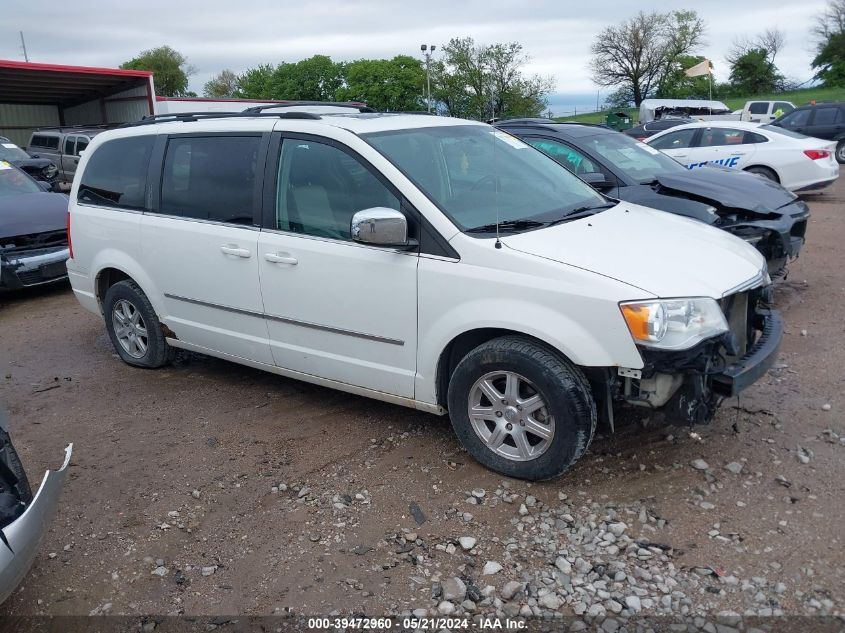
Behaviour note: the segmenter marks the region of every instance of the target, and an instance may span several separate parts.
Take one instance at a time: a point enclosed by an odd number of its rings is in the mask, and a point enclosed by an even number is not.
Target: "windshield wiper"
[[[501,232],[513,232],[542,227],[550,223],[527,219],[520,219],[518,220],[512,220],[502,221],[498,223],[486,224],[468,229],[464,232],[471,233],[494,233],[497,229]]]
[[[550,225],[558,224],[574,220],[593,215],[605,210],[613,207],[617,203],[605,203],[607,204],[582,206],[574,209],[569,212],[564,216],[554,221],[547,223]]]

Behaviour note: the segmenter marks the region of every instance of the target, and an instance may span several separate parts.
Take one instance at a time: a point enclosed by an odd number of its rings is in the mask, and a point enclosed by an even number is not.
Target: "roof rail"
[[[373,113],[377,111],[363,103],[357,102],[336,102],[314,101],[292,101],[285,103],[273,104],[254,106],[244,109],[243,113],[259,113],[265,110],[281,108],[302,107],[302,106],[313,107],[325,106],[326,107],[338,107],[354,109],[362,113]]]
[[[258,112],[252,112],[246,110],[242,112],[186,112],[152,115],[148,115],[137,121],[121,124],[121,128],[148,125],[163,122],[193,122],[201,120],[233,118],[253,118],[257,117],[276,118],[305,119],[315,120],[321,118],[318,114],[303,112],[268,113]]]
[[[40,126],[34,129],[35,131],[44,130],[56,130],[60,131],[65,130],[94,129],[107,129],[117,127],[121,124],[115,123],[106,123],[102,124],[86,124],[68,125],[46,126]]]

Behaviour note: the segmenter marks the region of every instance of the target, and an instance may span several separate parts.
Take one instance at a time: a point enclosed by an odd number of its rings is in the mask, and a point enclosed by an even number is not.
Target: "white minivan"
[[[612,428],[614,408],[625,403],[666,411],[669,418],[692,423],[708,422],[722,399],[736,394],[765,373],[775,360],[784,329],[779,313],[771,309],[766,262],[754,247],[722,231],[675,215],[605,198],[538,150],[486,124],[444,117],[360,112],[360,107],[292,105],[253,113],[160,116],[96,136],[84,155],[71,192],[68,273],[76,296],[86,308],[102,316],[117,353],[130,365],[152,368],[167,364],[179,347],[295,378],[442,415],[448,413],[460,441],[479,462],[504,474],[532,480],[558,476],[585,452],[600,418]]]

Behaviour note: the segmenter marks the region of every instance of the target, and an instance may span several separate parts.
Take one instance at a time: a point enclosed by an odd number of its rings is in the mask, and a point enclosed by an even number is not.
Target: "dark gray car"
[[[809,215],[809,207],[794,194],[764,177],[714,166],[691,170],[662,153],[622,134],[601,126],[550,122],[546,120],[524,119],[501,122],[498,126],[544,152],[607,196],[693,218],[729,232],[754,245],[766,258],[770,274],[784,273],[788,259],[797,257],[803,244]]]

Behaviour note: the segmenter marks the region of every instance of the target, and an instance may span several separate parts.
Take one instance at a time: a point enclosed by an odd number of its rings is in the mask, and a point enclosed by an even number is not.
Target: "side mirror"
[[[413,245],[408,238],[407,220],[404,215],[396,210],[384,207],[373,207],[355,213],[351,220],[351,236],[354,241],[376,246],[393,247],[405,247]]]
[[[602,191],[610,189],[614,186],[612,182],[608,180],[604,174],[600,172],[588,172],[580,176],[584,181],[596,189]]]
[[[39,180],[37,183],[41,190],[45,192],[49,192],[52,191],[53,187],[49,182]]]

